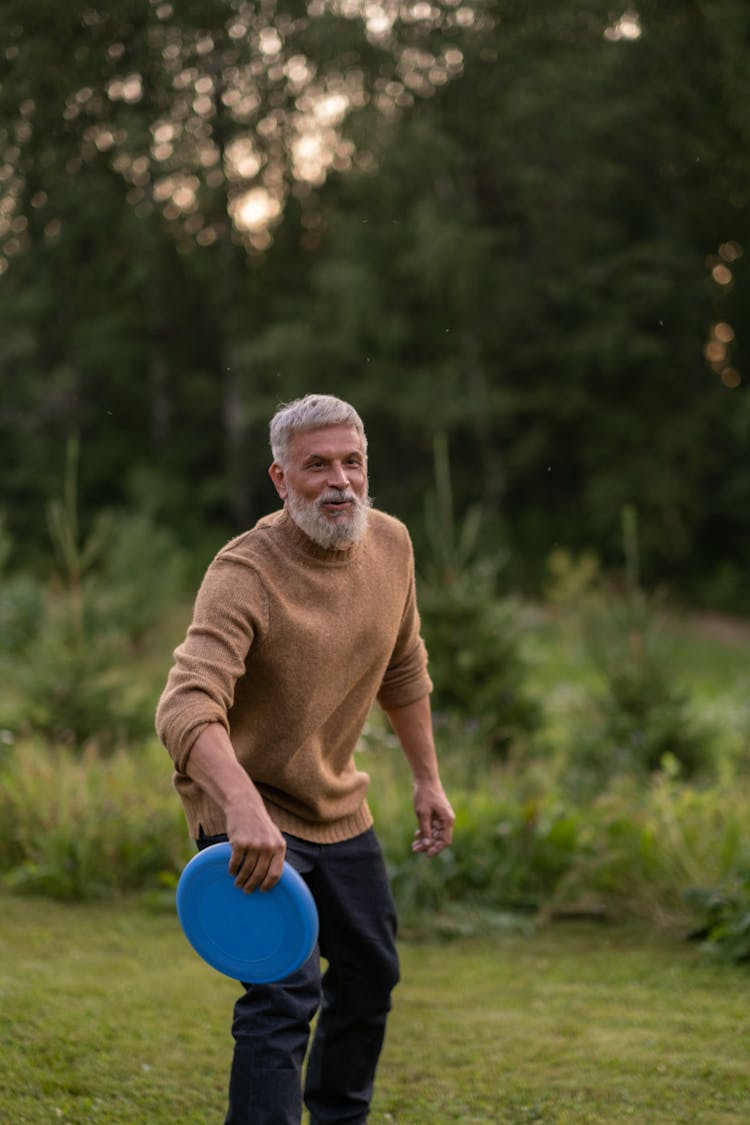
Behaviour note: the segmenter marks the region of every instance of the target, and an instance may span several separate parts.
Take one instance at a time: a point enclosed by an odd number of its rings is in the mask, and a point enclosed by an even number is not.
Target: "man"
[[[441,784],[432,733],[426,653],[419,632],[412,551],[408,533],[397,519],[369,507],[365,427],[352,406],[330,395],[308,395],[280,409],[271,421],[271,479],[285,506],[221,549],[203,579],[186,639],[179,649],[157,711],[157,728],[175,763],[175,785],[183,801],[188,825],[199,846],[227,838],[232,846],[230,870],[247,893],[269,890],[282,874],[284,858],[301,873],[314,895],[320,918],[319,948],[302,968],[277,984],[248,986],[234,1008],[234,1047],[226,1125],[299,1125],[302,1111],[301,1075],[312,1016],[321,1009],[306,1071],[304,1098],[313,1125],[366,1123],[392,990],[398,979],[395,912],[366,797],[369,777],[354,764],[354,749],[376,699],[387,714],[411,767],[417,825],[413,849],[433,857],[450,843],[454,816]],[[321,982],[320,955],[329,963]]]

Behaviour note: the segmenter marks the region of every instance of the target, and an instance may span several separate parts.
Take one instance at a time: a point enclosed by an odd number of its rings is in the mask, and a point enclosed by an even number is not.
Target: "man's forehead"
[[[292,436],[290,447],[296,456],[304,458],[317,454],[328,457],[340,457],[352,452],[364,453],[362,436],[355,426],[338,424],[299,431]]]

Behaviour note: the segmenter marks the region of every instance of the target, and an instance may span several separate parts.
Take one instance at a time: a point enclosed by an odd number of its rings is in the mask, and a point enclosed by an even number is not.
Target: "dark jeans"
[[[300,1125],[303,1097],[301,1076],[312,1018],[320,1010],[308,1060],[303,1094],[312,1125],[364,1125],[367,1120],[375,1073],[383,1042],[391,992],[398,980],[399,968],[395,943],[396,916],[380,846],[372,829],[355,838],[337,844],[317,845],[287,835],[287,861],[304,877],[315,899],[320,917],[319,946],[302,968],[279,983],[248,986],[235,1005],[233,1028],[235,1047],[229,1087],[229,1108],[224,1125]],[[321,980],[320,955],[329,963]],[[222,837],[203,838],[199,847],[215,842]]]

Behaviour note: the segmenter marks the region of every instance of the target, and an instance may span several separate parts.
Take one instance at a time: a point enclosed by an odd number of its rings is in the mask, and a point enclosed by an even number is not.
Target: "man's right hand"
[[[282,875],[286,844],[284,837],[268,815],[260,793],[237,759],[225,728],[220,723],[212,723],[203,729],[192,747],[186,768],[188,775],[202,787],[225,812],[227,836],[233,849],[228,871],[235,877],[235,884],[247,893],[258,888],[265,892],[275,885]]]
[[[247,893],[256,890],[267,891],[276,884],[282,875],[286,846],[286,841],[263,807],[251,809],[245,801],[235,803],[227,809],[227,832],[232,849],[229,871],[235,878],[235,885]]]

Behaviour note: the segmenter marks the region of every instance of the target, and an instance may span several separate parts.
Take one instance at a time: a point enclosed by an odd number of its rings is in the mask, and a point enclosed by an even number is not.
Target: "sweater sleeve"
[[[427,670],[427,652],[420,633],[420,620],[417,605],[413,553],[407,532],[409,579],[406,600],[397,638],[377,696],[379,704],[386,710],[394,709],[408,705],[430,693],[433,686]]]
[[[171,756],[178,771],[183,773],[193,745],[203,729],[211,723],[219,722],[229,731],[228,713],[234,700],[235,683],[245,673],[245,660],[251,645],[261,643],[268,624],[268,607],[266,594],[260,579],[252,568],[219,556],[209,567],[197,595],[191,623],[184,641],[175,651],[173,665],[156,710],[156,730]]]

